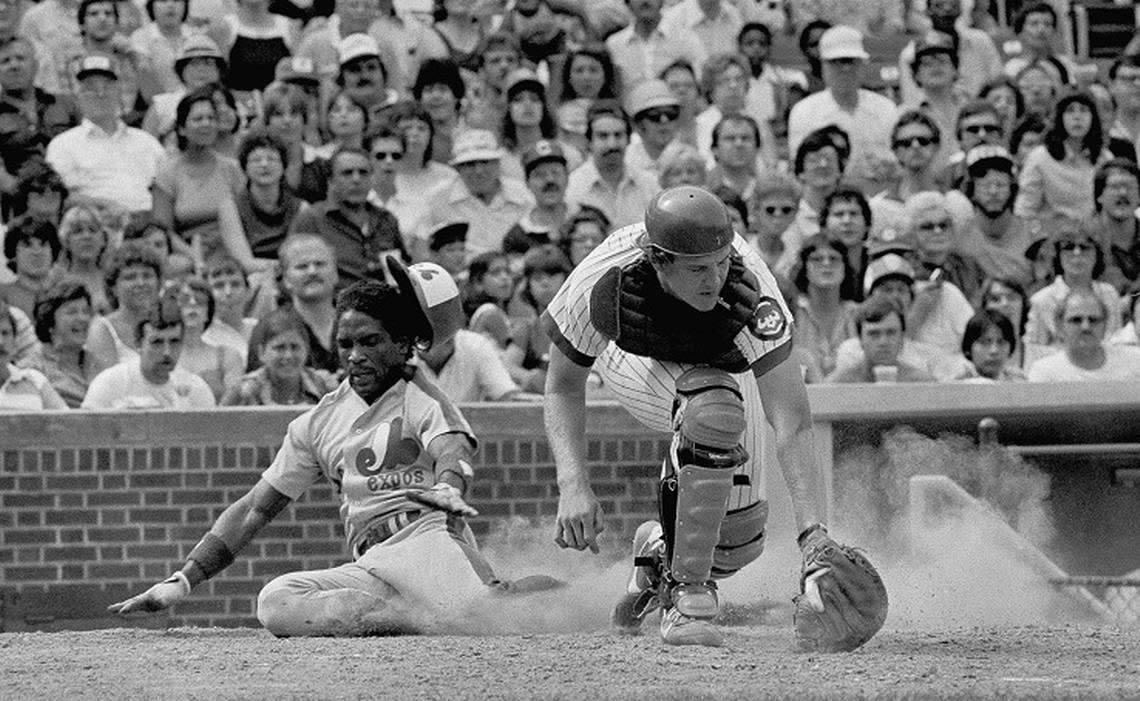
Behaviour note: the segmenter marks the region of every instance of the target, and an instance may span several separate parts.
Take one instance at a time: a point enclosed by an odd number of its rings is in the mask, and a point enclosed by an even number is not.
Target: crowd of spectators
[[[703,185],[723,199],[738,229],[775,272],[795,317],[794,353],[808,382],[962,382],[1140,380],[1140,169],[1140,35],[1110,62],[1073,56],[1064,0],[268,0],[0,0],[0,217],[0,410],[163,408],[313,403],[338,382],[333,299],[341,284],[385,274],[385,257],[434,262],[456,277],[469,327],[415,360],[455,401],[530,400],[543,393],[548,343],[539,319],[569,272],[615,229],[641,221],[648,201],[664,186]]]

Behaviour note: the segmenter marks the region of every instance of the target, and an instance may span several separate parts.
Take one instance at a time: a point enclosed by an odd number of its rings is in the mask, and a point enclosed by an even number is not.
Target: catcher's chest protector
[[[761,297],[759,281],[745,266],[742,258],[734,253],[731,258],[729,272],[717,306],[709,312],[699,311],[664,291],[648,258],[643,256],[622,268],[612,267],[595,283],[591,295],[591,321],[601,333],[629,353],[665,361],[708,365],[733,373],[745,372],[749,364],[734,343],[737,334],[750,322]]]

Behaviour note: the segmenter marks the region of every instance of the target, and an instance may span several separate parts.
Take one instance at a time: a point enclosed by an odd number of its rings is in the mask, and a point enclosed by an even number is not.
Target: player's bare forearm
[[[262,479],[248,492],[224,510],[211,527],[208,533],[219,539],[234,556],[251,541],[258,531],[276,516],[291,500]],[[181,568],[192,586],[206,579],[206,575],[194,560],[190,560]]]
[[[585,387],[589,369],[576,365],[556,347],[552,346],[544,400],[544,424],[556,466],[558,483],[560,493],[570,490],[589,488],[589,477],[585,467],[586,444],[585,431],[586,404]]]
[[[826,522],[826,506],[823,473],[817,455],[810,406],[797,362],[791,357],[757,379],[765,415],[775,431],[778,460],[792,500],[794,517],[798,533],[812,524]]]

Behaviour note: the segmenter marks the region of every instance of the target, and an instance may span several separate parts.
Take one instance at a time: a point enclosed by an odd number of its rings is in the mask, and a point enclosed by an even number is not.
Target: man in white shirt
[[[737,37],[743,24],[743,18],[735,6],[726,0],[682,0],[663,13],[662,30],[666,35],[671,35],[680,30],[688,30],[695,34],[709,55],[736,52]]]
[[[79,86],[77,96],[83,119],[80,125],[61,133],[49,142],[45,158],[62,179],[72,197],[97,203],[110,203],[139,216],[152,209],[151,187],[159,161],[164,155],[163,148],[154,137],[139,129],[128,127],[121,119],[122,107],[117,75],[110,60],[103,56],[88,56],[80,62],[76,75]]]
[[[441,343],[434,344],[429,350],[419,352],[418,365],[429,374],[447,397],[457,403],[510,400],[522,391],[511,377],[493,341],[481,334],[461,328],[453,338]]]
[[[659,161],[667,146],[675,141],[681,108],[680,103],[664,81],[655,79],[643,81],[629,92],[628,113],[632,118],[636,133],[625,153],[626,168],[650,174],[656,178],[660,177]]]
[[[986,83],[1002,75],[1002,65],[1000,55],[990,36],[980,29],[957,27],[956,22],[961,14],[961,0],[927,0],[927,12],[934,30],[951,36],[955,42],[959,64],[956,84],[965,95],[976,96]],[[921,97],[921,90],[915,81],[912,65],[915,57],[916,42],[912,40],[900,53],[898,61],[900,101],[905,104],[917,103]]]
[[[134,410],[147,409],[201,409],[214,407],[216,403],[212,391],[201,377],[176,367],[182,351],[184,328],[180,318],[170,319],[161,316],[157,319],[143,321],[138,328],[139,359],[125,361],[102,372],[92,380],[81,407],[88,409]]]
[[[1101,381],[1140,381],[1140,348],[1126,345],[1105,345],[1104,340],[1109,310],[1098,296],[1085,289],[1072,289],[1057,308],[1055,322],[1064,344],[1064,349],[1033,362],[1027,373],[1029,381],[1040,382]]]
[[[606,46],[621,77],[622,85],[631,88],[646,80],[657,79],[665,69],[675,61],[682,59],[694,66],[701,66],[707,55],[706,49],[694,33],[682,27],[667,35],[661,28],[663,0],[626,0],[634,21],[627,27],[606,38]]]
[[[570,174],[566,196],[569,206],[589,205],[603,211],[614,229],[643,220],[647,205],[659,188],[655,176],[625,168],[625,153],[628,146],[631,127],[628,119],[617,104],[610,101],[598,101],[590,108],[587,115],[587,137],[590,149],[590,159]]]
[[[892,157],[891,132],[898,116],[898,108],[890,99],[861,87],[863,70],[870,56],[863,47],[862,35],[851,27],[837,26],[829,29],[821,36],[819,47],[826,89],[802,99],[791,110],[789,118],[788,145],[790,153],[794,153],[806,135],[827,125],[836,125],[849,134],[851,149],[846,175],[860,185],[875,182],[874,162],[877,158]]]

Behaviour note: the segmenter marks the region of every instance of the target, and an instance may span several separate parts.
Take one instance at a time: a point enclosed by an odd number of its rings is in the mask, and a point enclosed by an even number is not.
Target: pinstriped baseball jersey
[[[317,405],[292,421],[276,458],[263,474],[265,480],[284,495],[296,500],[313,483],[325,475],[341,494],[341,515],[344,520],[348,542],[354,546],[366,526],[375,520],[388,521],[405,511],[422,509],[422,505],[407,498],[409,489],[428,489],[434,484],[433,459],[424,449],[435,437],[452,432],[463,433],[475,440],[467,423],[457,412],[447,410],[412,383],[399,381],[371,406],[365,403],[345,380],[336,390],[324,396]]]
[[[617,230],[575,268],[544,313],[544,325],[554,344],[575,363],[597,369],[605,384],[633,416],[651,429],[672,432],[671,415],[676,378],[692,365],[639,356],[624,351],[598,330],[591,321],[590,302],[592,289],[604,273],[615,266],[622,267],[636,260],[643,253],[638,244],[646,229],[639,223]],[[764,499],[763,465],[774,464],[775,453],[771,427],[765,419],[755,377],[785,360],[791,351],[791,315],[770,272],[755,250],[738,234],[733,241],[734,250],[759,281],[762,298],[753,322],[742,328],[733,341],[750,365],[750,371],[733,375],[742,390],[748,420],[743,442],[750,459],[736,471],[749,477],[749,484],[734,487],[729,503],[730,511]]]

